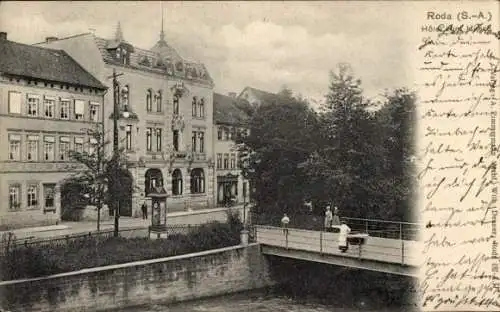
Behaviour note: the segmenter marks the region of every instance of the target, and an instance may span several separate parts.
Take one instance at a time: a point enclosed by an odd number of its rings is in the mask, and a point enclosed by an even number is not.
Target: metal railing
[[[348,217],[340,217],[341,221],[345,222],[351,229],[351,231],[366,233],[374,237],[408,240],[418,240],[418,235],[423,226],[422,224],[406,222],[375,219],[354,218]],[[289,227],[292,228],[317,231],[324,231],[324,217],[307,214],[299,214],[297,215],[289,215],[290,221]],[[256,214],[251,216],[254,225],[267,225],[281,227],[281,216],[276,215]]]
[[[374,237],[408,240],[418,240],[418,234],[423,225],[415,223],[375,219],[353,218],[345,217],[340,220],[345,222],[351,229],[353,231],[366,233]]]
[[[67,235],[61,235],[56,237],[44,238],[28,238],[16,239],[12,233],[6,233],[4,234],[0,243],[0,254],[5,254],[9,249],[21,247],[38,247],[42,246],[53,247],[60,247],[68,245],[72,243],[88,239],[100,238],[105,239],[113,237],[113,229],[96,232],[97,231]],[[133,227],[135,228],[119,229],[119,236],[123,238],[145,237],[149,237],[148,228],[142,227]],[[196,228],[196,225],[179,224],[177,225],[167,225],[166,233],[170,235],[177,234],[188,234],[191,230]]]

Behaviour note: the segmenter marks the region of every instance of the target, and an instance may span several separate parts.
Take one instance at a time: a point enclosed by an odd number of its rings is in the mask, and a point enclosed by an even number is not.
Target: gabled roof
[[[214,122],[217,123],[236,125],[241,124],[249,118],[248,114],[243,110],[246,108],[250,108],[250,104],[246,101],[241,99],[235,98],[217,93],[214,92],[213,96],[214,110]]]
[[[245,87],[238,97],[239,98],[241,98],[243,94],[247,90],[253,93],[257,99],[261,101],[261,104],[267,104],[278,103],[279,101],[279,96],[276,94],[265,91],[251,87]]]
[[[105,63],[119,65],[141,70],[150,71],[202,82],[207,82],[213,85],[213,81],[206,68],[203,64],[196,62],[190,62],[185,60],[177,54],[174,49],[169,46],[156,49],[156,45],[152,50],[141,49],[123,41],[118,43],[116,40],[108,40],[103,38],[95,37],[95,41]],[[132,48],[129,54],[129,64],[125,65],[115,58],[112,50],[120,45],[126,45]]]
[[[62,82],[74,85],[98,88],[99,89],[107,89],[98,79],[93,76],[63,50],[58,50],[23,44],[5,40],[0,40],[0,72],[13,75],[27,77],[56,82]]]

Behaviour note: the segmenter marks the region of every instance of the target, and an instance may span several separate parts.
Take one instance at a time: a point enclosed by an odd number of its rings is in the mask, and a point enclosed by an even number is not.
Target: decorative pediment
[[[175,82],[177,83],[173,86],[172,86],[171,90],[174,95],[181,97],[185,95],[189,95],[190,93],[189,89],[185,86],[183,82]]]

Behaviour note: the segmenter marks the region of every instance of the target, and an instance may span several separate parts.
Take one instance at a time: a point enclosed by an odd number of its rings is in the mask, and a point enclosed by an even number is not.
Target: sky
[[[386,90],[398,87],[411,87],[412,79],[408,52],[414,49],[415,42],[407,33],[413,27],[410,16],[412,9],[410,3],[373,1],[353,2],[276,2],[163,2],[164,28],[167,42],[184,58],[204,63],[215,82],[215,91],[220,93],[241,92],[245,86],[249,86],[276,93],[284,86],[314,102],[321,102],[328,91],[329,73],[340,63],[351,63],[355,76],[361,79],[367,98],[376,98]],[[0,31],[7,32],[9,40],[30,44],[43,41],[47,36],[65,37],[90,31],[103,38],[112,38],[119,20],[125,40],[137,47],[149,49],[158,41],[161,27],[162,4],[158,2],[112,2],[27,2],[0,2]]]

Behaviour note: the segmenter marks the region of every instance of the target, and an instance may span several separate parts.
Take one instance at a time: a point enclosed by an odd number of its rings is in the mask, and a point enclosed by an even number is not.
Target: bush
[[[85,268],[117,264],[178,255],[232,246],[239,244],[240,234],[242,224],[238,216],[234,214],[229,214],[227,222],[223,223],[214,221],[194,228],[187,234],[172,234],[167,239],[131,238],[112,237],[108,238],[92,237],[86,237],[68,242],[62,246],[19,246],[6,251],[0,262],[0,280],[8,280],[37,277],[78,270]]]

